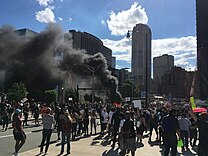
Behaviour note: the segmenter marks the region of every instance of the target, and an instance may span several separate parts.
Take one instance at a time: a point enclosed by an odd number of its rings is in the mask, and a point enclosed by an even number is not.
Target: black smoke
[[[61,83],[62,81],[60,78],[56,77],[54,73],[57,71],[53,60],[53,56],[54,46],[56,41],[60,39],[61,29],[54,25],[49,25],[46,30],[42,32],[36,36],[32,38],[23,38],[17,35],[14,30],[6,28],[1,29],[1,37],[0,44],[1,42],[0,51],[0,55],[4,57],[0,60],[1,68],[6,70],[6,82],[5,86],[6,92],[16,82],[23,82],[28,90],[32,97],[34,92],[36,96],[37,95],[42,96],[44,91],[48,89],[55,89],[56,85]],[[41,97],[33,97],[31,98],[41,99]]]
[[[6,69],[6,89],[10,88],[14,82],[24,82],[28,90],[31,94],[31,98],[35,98],[38,99],[38,97],[33,97],[32,93],[38,93],[40,97],[44,91],[50,89],[54,89],[58,85],[62,85],[66,80],[64,74],[68,72],[76,73],[77,75],[84,76],[87,78],[92,76],[92,72],[85,67],[88,66],[93,67],[95,76],[104,86],[111,89],[111,100],[120,94],[117,94],[117,87],[118,81],[111,73],[108,69],[106,60],[102,54],[98,53],[94,55],[87,55],[84,50],[76,50],[72,48],[72,41],[69,36],[64,36],[70,38],[65,43],[63,39],[64,37],[61,29],[59,25],[54,24],[50,24],[46,29],[35,36],[35,37],[23,39],[15,33],[14,29],[10,27],[2,27],[0,30],[0,69]],[[63,58],[57,63],[54,58],[54,55],[60,55],[64,54]]]

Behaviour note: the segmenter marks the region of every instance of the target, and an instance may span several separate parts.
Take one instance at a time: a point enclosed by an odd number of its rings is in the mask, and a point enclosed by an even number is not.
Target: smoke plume
[[[116,96],[119,94],[116,94],[118,81],[111,73],[108,69],[106,60],[102,54],[98,53],[94,55],[89,55],[83,50],[77,50],[72,48],[72,41],[70,38],[70,34],[64,36],[64,35],[59,25],[54,24],[50,24],[46,29],[38,34],[34,37],[30,38],[25,38],[23,39],[15,33],[15,31],[10,27],[4,27],[0,28],[0,69],[6,69],[6,90],[15,82],[22,82],[26,84],[27,89],[31,92],[43,92],[48,89],[54,89],[58,85],[63,84],[66,80],[65,73],[71,72],[81,76],[85,76],[87,78],[92,76],[92,71],[89,70],[89,66],[94,72],[94,76],[106,87],[111,88],[112,96]],[[63,55],[63,58],[56,61],[55,57]],[[67,39],[65,42],[63,38]]]

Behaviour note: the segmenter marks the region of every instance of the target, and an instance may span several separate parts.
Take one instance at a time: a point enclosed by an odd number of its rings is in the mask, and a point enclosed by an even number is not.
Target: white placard
[[[130,101],[130,97],[126,97],[125,99],[127,101],[125,102]]]
[[[141,109],[141,100],[133,100],[134,108],[137,108]]]

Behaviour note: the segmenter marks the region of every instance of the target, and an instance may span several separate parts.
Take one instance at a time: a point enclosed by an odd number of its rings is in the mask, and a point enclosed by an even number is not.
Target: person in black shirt
[[[149,121],[150,133],[149,140],[151,143],[152,132],[154,128],[156,135],[157,135],[156,140],[158,140],[158,129],[157,131],[158,126],[158,122],[159,122],[157,117],[155,113],[153,112],[151,112],[151,118],[150,116]]]
[[[136,135],[134,127],[134,123],[132,119],[131,121],[130,115],[131,114],[127,111],[125,115],[126,119],[124,123],[121,131],[123,138],[123,149],[121,153],[122,156],[125,156],[127,150],[130,150],[131,151],[131,155],[134,156],[135,156],[136,146]]]
[[[195,120],[198,126],[199,130],[199,137],[198,152],[198,156],[208,156],[208,150],[207,146],[208,140],[208,113],[206,112],[201,113],[200,117],[198,119],[193,112],[193,111],[191,108],[190,113],[191,117]]]
[[[118,134],[120,122],[121,118],[120,120],[120,110],[121,109],[117,108],[116,112],[113,114],[111,122],[111,125],[113,125],[113,142],[112,147],[115,147],[116,139],[116,138]]]
[[[172,156],[176,156],[177,154],[177,135],[175,134],[178,134],[179,139],[180,137],[180,131],[179,124],[177,119],[174,115],[174,110],[170,110],[168,115],[164,117],[162,121],[162,125],[164,141],[163,140],[165,149],[164,154],[164,156],[168,156],[170,151],[171,148],[171,150]]]

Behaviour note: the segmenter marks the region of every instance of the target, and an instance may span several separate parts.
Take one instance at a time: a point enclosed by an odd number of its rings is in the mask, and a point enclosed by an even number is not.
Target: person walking
[[[157,131],[158,126],[158,122],[159,122],[157,117],[154,111],[151,112],[151,117],[149,119],[149,123],[150,131],[149,140],[151,143],[151,139],[153,130],[154,128],[156,135],[156,140],[158,140],[158,129]]]
[[[111,124],[113,127],[113,144],[111,146],[113,149],[115,147],[116,139],[119,131],[120,121],[121,120],[120,115],[120,110],[118,107],[115,113],[114,113],[112,117]]]
[[[181,147],[183,152],[185,150],[184,147],[185,146],[186,150],[189,150],[188,145],[189,129],[189,128],[191,124],[190,120],[187,118],[186,119],[186,115],[184,112],[182,115],[181,113],[181,117],[178,119],[180,130],[180,135],[183,142],[183,144],[184,146]]]
[[[136,146],[136,135],[134,127],[134,123],[130,116],[130,112],[127,111],[125,115],[126,120],[124,121],[123,126],[121,131],[123,138],[123,150],[121,152],[121,156],[125,156],[125,155],[128,149],[129,150],[131,151],[131,155],[134,156],[135,156]]]
[[[109,114],[108,127],[108,135],[109,137],[113,136],[113,126],[111,125],[112,117],[115,112],[115,108],[113,108],[115,107],[111,108]]]
[[[72,132],[71,130],[72,136],[72,140],[75,140],[75,138],[77,134],[77,116],[78,116],[76,112],[74,112],[76,111],[72,112],[71,119],[72,117]]]
[[[201,113],[200,115],[201,116],[197,118],[195,114],[194,115],[192,108],[189,113],[190,113],[191,117],[195,120],[198,126],[199,130],[199,137],[198,152],[198,156],[208,156],[208,150],[207,146],[208,138],[208,113],[206,112]],[[190,106],[191,108],[191,103]]]
[[[197,135],[197,125],[193,118],[190,119],[191,123],[191,126],[189,127],[190,135],[190,144],[192,147],[196,147]]]
[[[9,114],[7,110],[7,108],[5,105],[2,110],[2,121],[3,131],[6,131],[8,127],[9,118]]]
[[[64,118],[61,121],[61,126],[62,136],[61,134],[62,138],[61,145],[61,150],[60,154],[63,154],[64,152],[64,146],[66,142],[67,144],[67,154],[70,154],[70,150],[71,148],[70,144],[70,140],[72,125],[72,119],[69,113],[68,112],[67,110],[64,114]]]
[[[93,109],[90,115],[90,118],[91,130],[90,134],[92,135],[92,131],[94,127],[94,131],[95,133],[93,134],[96,134],[96,122],[97,114],[95,109]]]
[[[42,119],[43,123],[42,139],[40,147],[40,153],[43,153],[43,150],[45,141],[46,141],[45,152],[45,154],[47,154],[49,146],[50,139],[51,137],[53,124],[55,123],[54,116],[52,115],[52,111],[49,107],[44,110],[43,111]]]
[[[84,128],[83,126],[84,130],[83,128],[84,132],[84,135],[87,136],[89,135],[88,131],[89,133],[89,112],[87,108],[85,109],[84,108],[83,119]]]
[[[145,117],[144,119],[143,114],[137,114],[135,121],[137,136],[137,142],[138,142],[142,143],[143,135],[143,134],[145,130]]]
[[[39,107],[37,103],[35,103],[34,110],[34,111],[35,125],[39,125],[39,114],[40,112]]]
[[[105,131],[107,127],[108,118],[108,114],[106,108],[102,108],[104,109],[102,110],[100,118],[102,119],[100,119],[101,121],[101,133],[99,134],[104,135],[105,133]]]
[[[162,121],[163,136],[164,140],[163,142],[164,142],[165,151],[164,152],[164,156],[169,156],[170,148],[171,150],[172,156],[176,156],[177,154],[177,134],[179,139],[180,137],[180,131],[179,124],[177,119],[174,115],[174,110],[170,110],[167,116],[164,117]]]
[[[13,115],[12,125],[13,127],[13,134],[15,141],[16,139],[15,148],[15,152],[13,154],[14,156],[18,156],[18,153],[20,149],[21,149],[25,142],[26,138],[25,132],[23,131],[21,117],[20,118],[21,111],[20,109],[16,109]]]
[[[77,135],[80,136],[82,135],[83,131],[82,132],[83,128],[83,116],[81,112],[79,110],[78,113],[77,119],[78,123],[78,130]]]
[[[24,120],[23,125],[24,126],[28,126],[28,122],[27,124],[29,113],[29,108],[27,104],[26,104],[23,109]]]

